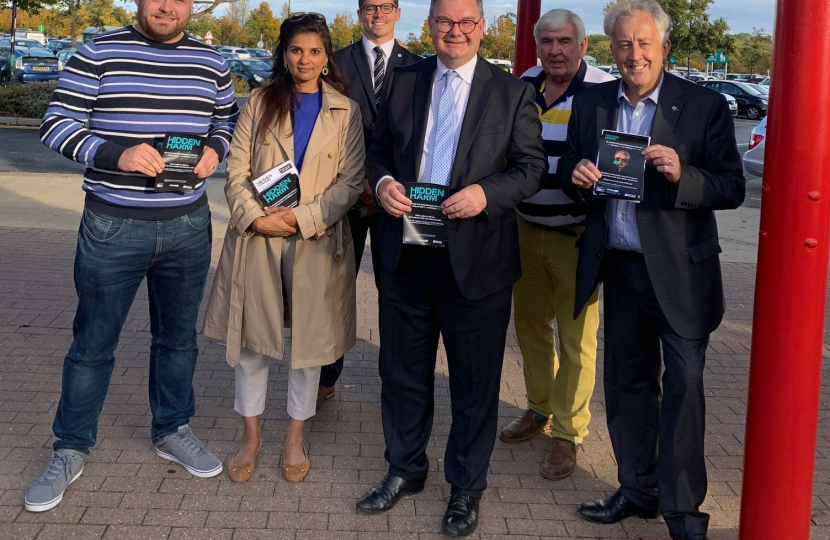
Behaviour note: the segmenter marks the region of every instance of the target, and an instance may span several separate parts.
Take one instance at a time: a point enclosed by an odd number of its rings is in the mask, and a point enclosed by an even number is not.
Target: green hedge
[[[34,83],[16,84],[0,89],[0,117],[40,118],[44,116],[57,82],[48,82],[44,83]]]

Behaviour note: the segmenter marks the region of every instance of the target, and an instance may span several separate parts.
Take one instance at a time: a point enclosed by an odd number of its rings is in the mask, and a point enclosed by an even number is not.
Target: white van
[[[34,40],[40,43],[45,47],[47,43],[47,40],[43,32],[36,31],[28,29],[15,29],[15,38],[29,39]]]
[[[499,67],[503,70],[509,73],[513,73],[513,66],[511,61],[499,59],[488,59],[489,62]]]

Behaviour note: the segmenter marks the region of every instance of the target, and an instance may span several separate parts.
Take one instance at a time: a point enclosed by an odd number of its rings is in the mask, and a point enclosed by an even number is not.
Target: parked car
[[[73,48],[67,48],[62,50],[57,53],[57,57],[61,66],[65,66],[69,59],[73,56],[77,49]]]
[[[235,54],[231,52],[221,51],[220,52],[221,56],[226,60],[235,59],[239,59],[239,57]]]
[[[612,68],[608,73],[618,79],[622,78],[618,68]]]
[[[738,115],[744,115],[751,120],[757,120],[763,117],[767,114],[768,106],[768,96],[763,94],[761,91],[748,84],[737,81],[704,81],[699,84],[723,93],[732,95],[737,101],[739,110]]]
[[[15,47],[14,60],[13,77],[22,83],[29,82],[44,82],[58,79],[62,68],[57,58],[50,52],[44,48],[35,48]],[[10,60],[10,49],[0,47],[0,55]]]
[[[264,49],[250,48],[244,49],[249,53],[251,58],[256,59],[266,59],[271,57],[272,55],[270,52]]]
[[[760,84],[761,83],[746,83],[761,92],[763,94],[767,96],[769,95],[769,86],[765,86]]]
[[[765,77],[760,83],[757,84],[764,86],[767,86],[767,88],[770,84],[770,79],[769,77]]]
[[[47,49],[56,54],[65,49],[72,48],[72,44],[71,40],[67,39],[52,39],[47,44]]]
[[[228,62],[230,73],[234,76],[246,80],[249,88],[252,89],[264,85],[271,74],[272,70],[270,66],[261,60],[251,59],[230,59]]]
[[[0,87],[4,87],[8,86],[11,81],[11,64],[9,60],[9,51],[5,50],[0,50]]]
[[[232,46],[221,46],[216,48],[220,52],[226,52],[235,54],[237,58],[244,59],[251,59],[251,54],[247,50],[240,47]]]
[[[48,51],[45,46],[38,41],[31,39],[16,37],[15,42],[15,48],[38,49]],[[0,41],[0,48],[4,48],[9,49],[11,44],[10,38],[5,38]]]
[[[732,117],[736,117],[738,113],[738,105],[736,100],[732,95],[722,93],[726,100]]]
[[[767,117],[764,117],[760,123],[751,130],[748,150],[743,154],[743,165],[748,173],[758,176],[763,176],[765,148],[766,131],[767,125]]]

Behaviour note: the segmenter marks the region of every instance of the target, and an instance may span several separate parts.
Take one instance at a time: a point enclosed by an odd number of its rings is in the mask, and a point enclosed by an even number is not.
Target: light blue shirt
[[[607,248],[631,251],[642,253],[642,248],[636,218],[636,202],[617,199],[609,199],[606,208],[606,219],[608,226]],[[657,104],[663,80],[663,75],[654,91],[647,97],[639,100],[634,107],[624,92],[624,84],[621,80],[617,98],[619,105],[616,131],[638,135],[649,136],[657,108]]]

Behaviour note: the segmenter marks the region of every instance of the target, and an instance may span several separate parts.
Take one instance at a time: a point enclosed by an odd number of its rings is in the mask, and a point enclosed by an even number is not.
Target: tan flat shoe
[[[302,447],[305,458],[305,462],[299,465],[290,465],[285,462],[285,454],[283,454],[282,465],[282,471],[283,477],[287,482],[294,483],[302,482],[308,473],[310,467],[310,463],[304,445]]]
[[[237,465],[234,460],[236,456],[231,458],[228,463],[228,476],[231,481],[237,483],[247,482],[252,476],[256,468],[256,461],[262,446],[261,436],[253,459],[250,463],[243,465]]]

